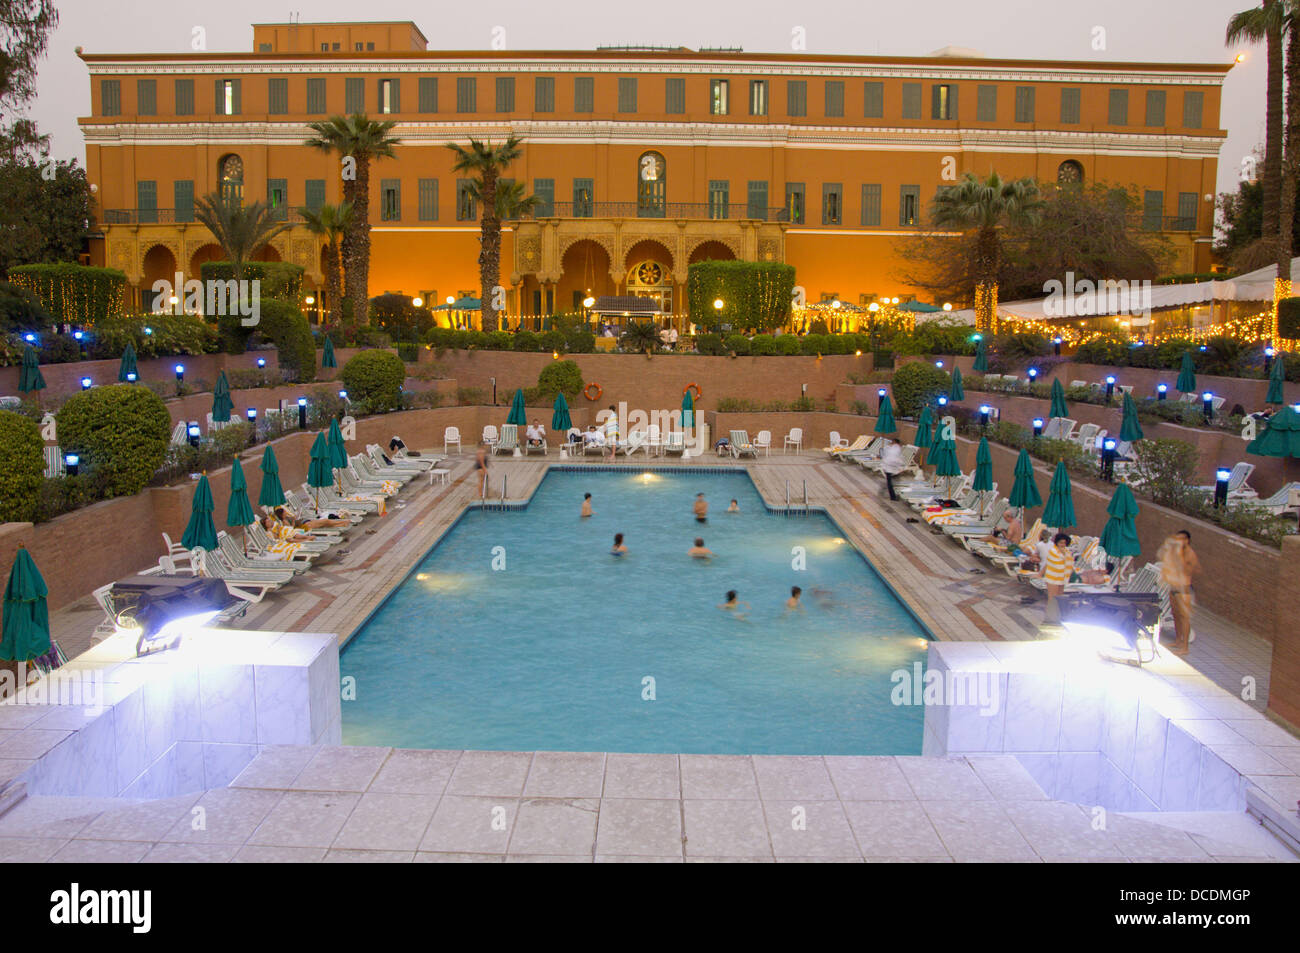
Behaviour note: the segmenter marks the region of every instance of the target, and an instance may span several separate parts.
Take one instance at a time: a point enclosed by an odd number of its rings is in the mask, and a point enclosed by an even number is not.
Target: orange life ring
[[[698,384],[692,382],[683,389],[683,396],[689,391],[694,390],[694,395],[693,400],[698,401],[702,396],[702,391]]]
[[[589,382],[584,389],[583,393],[587,400],[593,401],[598,400],[601,396],[603,391],[599,384],[595,382]],[[595,395],[591,393],[592,388],[595,388]]]

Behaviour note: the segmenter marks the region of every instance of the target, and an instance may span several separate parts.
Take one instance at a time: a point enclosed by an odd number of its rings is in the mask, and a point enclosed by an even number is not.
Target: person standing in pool
[[[614,537],[614,542],[611,550],[611,554],[616,557],[624,556],[627,552],[627,547],[623,544],[624,537],[624,533],[617,533]]]
[[[695,538],[693,547],[688,551],[688,555],[694,558],[707,559],[713,557],[714,553],[706,547],[702,538]]]
[[[479,481],[481,498],[485,500],[487,488],[487,482],[486,478],[489,462],[488,452],[486,446],[480,445],[477,450],[474,468],[475,478]]]
[[[731,514],[740,513],[737,499],[732,499],[728,508],[726,511],[727,513]]]
[[[708,505],[702,492],[697,494],[693,507],[694,516],[697,522],[702,523],[707,522],[708,509]]]
[[[790,598],[786,602],[786,608],[789,610],[802,609],[800,598],[802,590],[799,586],[792,586]]]
[[[739,602],[736,590],[730,590],[726,594],[724,603],[717,607],[723,610],[733,612],[738,619],[746,619],[745,613],[750,609],[749,603]]]
[[[593,515],[592,504],[591,505],[592,494],[588,492],[584,494],[583,502],[581,506],[580,515],[581,518],[588,518]]]

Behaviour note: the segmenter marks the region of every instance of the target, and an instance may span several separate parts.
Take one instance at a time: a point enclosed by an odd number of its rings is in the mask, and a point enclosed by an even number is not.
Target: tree
[[[209,229],[232,265],[234,280],[243,280],[244,265],[255,253],[288,227],[267,204],[259,201],[245,207],[236,199],[213,192],[199,199],[195,208],[195,218]]]
[[[366,324],[368,316],[368,276],[370,252],[369,191],[370,162],[395,157],[395,148],[401,141],[390,134],[396,121],[373,121],[362,113],[347,117],[339,116],[307,124],[315,135],[304,142],[310,147],[338,154],[342,164],[344,200],[352,206],[352,220],[344,233],[341,245],[341,256],[344,268],[345,296],[351,303],[351,320],[357,325]]]
[[[541,205],[541,200],[535,195],[528,195],[522,182],[502,180],[498,182],[496,198],[498,217],[501,221],[517,221],[534,212]],[[471,186],[471,191],[476,201],[480,201],[479,184],[476,180]]]
[[[0,234],[5,238],[0,244],[0,274],[14,265],[76,261],[92,221],[92,201],[85,173],[75,162],[52,162],[43,165],[21,154],[17,159],[0,159],[0,194],[6,198],[0,205]]]
[[[992,331],[996,314],[999,270],[1002,256],[999,228],[1006,226],[1024,226],[1036,220],[1042,204],[1038,187],[1032,179],[1026,178],[1004,182],[994,170],[984,181],[969,171],[957,185],[937,192],[931,206],[931,220],[936,227],[973,231],[975,238],[975,306],[977,331]]]
[[[35,95],[38,62],[46,52],[50,33],[59,21],[54,0],[0,0],[0,151],[12,161],[24,155],[30,158],[48,147],[48,137],[40,135],[32,121],[21,117],[23,109]]]
[[[339,306],[341,295],[341,263],[339,243],[351,224],[353,210],[350,203],[344,202],[338,205],[325,204],[315,211],[302,207],[299,211],[307,228],[313,233],[325,239],[324,255],[325,293],[327,305],[327,323],[332,326],[338,322],[339,315],[336,310]]]
[[[494,330],[498,327],[499,313],[493,306],[494,289],[499,285],[501,216],[497,200],[498,183],[503,171],[522,154],[520,137],[511,136],[497,147],[490,142],[470,139],[468,150],[456,143],[447,143],[447,147],[454,153],[453,172],[470,173],[475,180],[472,187],[480,209],[480,250],[478,261],[480,272],[480,293],[483,303],[483,330]]]

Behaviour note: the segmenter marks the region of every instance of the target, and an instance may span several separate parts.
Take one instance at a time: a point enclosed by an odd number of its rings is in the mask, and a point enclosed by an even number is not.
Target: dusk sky
[[[73,49],[80,44],[87,52],[188,52],[193,26],[205,27],[209,51],[249,51],[252,47],[251,23],[288,21],[291,10],[304,22],[342,20],[414,20],[436,49],[489,49],[494,29],[501,26],[509,49],[591,49],[598,45],[639,43],[689,46],[739,46],[748,52],[789,52],[793,31],[802,26],[808,53],[923,55],[948,45],[970,48],[990,57],[1226,63],[1238,52],[1223,46],[1224,27],[1231,14],[1249,5],[1248,0],[1194,0],[1134,3],[1130,0],[1099,0],[1086,4],[928,0],[924,3],[852,4],[846,2],[754,0],[705,4],[676,0],[620,5],[594,0],[505,0],[477,6],[331,0],[282,8],[248,0],[225,0],[219,5],[152,0],[105,3],[100,0],[60,0],[60,23],[40,72],[40,95],[31,115],[51,137],[54,156],[84,160],[84,148],[76,120],[89,112],[89,81]],[[1232,70],[1225,83],[1221,124],[1228,136],[1219,157],[1219,192],[1234,189],[1242,159],[1263,140],[1265,68],[1262,47],[1247,50],[1247,60]],[[1092,49],[1097,27],[1104,29],[1105,50]]]

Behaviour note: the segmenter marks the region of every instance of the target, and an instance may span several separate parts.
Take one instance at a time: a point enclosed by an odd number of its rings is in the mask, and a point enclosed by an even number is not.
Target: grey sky
[[[973,48],[990,57],[1135,61],[1228,62],[1236,52],[1224,48],[1223,35],[1228,16],[1255,0],[1096,0],[1086,3],[1063,3],[1058,0],[931,0],[885,3],[759,0],[657,0],[650,2],[595,0],[505,0],[479,5],[344,0],[292,1],[283,7],[250,0],[223,0],[218,4],[181,0],[59,0],[60,23],[40,72],[39,97],[31,115],[51,137],[54,156],[85,159],[76,119],[89,111],[89,82],[74,49],[79,44],[88,52],[189,52],[192,27],[204,26],[209,51],[251,51],[251,23],[286,21],[295,9],[303,22],[342,20],[414,20],[437,49],[490,49],[493,29],[502,26],[510,49],[588,49],[600,44],[652,43],[690,46],[740,46],[752,52],[789,52],[793,28],[804,27],[808,52],[895,55],[925,54],[947,45]],[[1225,79],[1221,125],[1229,134],[1220,155],[1218,191],[1234,190],[1241,159],[1262,141],[1265,75],[1263,49],[1256,48]],[[1094,27],[1105,29],[1105,51],[1093,51]]]

